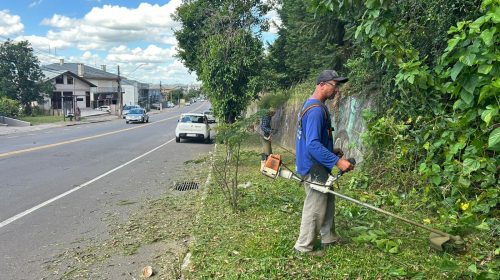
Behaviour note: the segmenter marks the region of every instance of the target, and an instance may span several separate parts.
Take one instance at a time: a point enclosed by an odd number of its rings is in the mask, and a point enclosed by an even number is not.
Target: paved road
[[[120,201],[136,202],[160,195],[175,181],[175,174],[182,171],[183,162],[197,157],[210,151],[214,146],[198,142],[175,143],[175,128],[180,112],[200,112],[211,106],[208,102],[196,103],[189,107],[170,109],[159,114],[150,115],[150,124],[125,124],[124,120],[48,129],[26,133],[0,136],[0,279],[40,279],[48,275],[43,264],[79,240],[100,240],[106,237],[106,218],[113,213],[119,213],[124,220],[133,207],[120,206]]]

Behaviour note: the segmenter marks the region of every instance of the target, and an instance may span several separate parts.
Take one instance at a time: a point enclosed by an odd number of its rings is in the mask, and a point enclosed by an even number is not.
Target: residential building
[[[120,114],[120,94],[118,93],[119,81],[119,77],[118,75],[106,72],[106,66],[102,65],[100,70],[80,63],[65,63],[62,58],[59,63],[50,64],[42,67],[46,71],[68,71],[96,86],[90,88],[90,108],[98,108],[105,105],[110,106],[112,114]]]
[[[81,77],[67,70],[55,70],[45,67],[41,67],[46,81],[50,81],[53,85],[54,89],[51,95],[45,97],[45,101],[42,105],[43,110],[53,115],[68,115],[73,114],[76,107],[82,109],[91,107],[91,94],[92,88],[98,87],[96,85]]]

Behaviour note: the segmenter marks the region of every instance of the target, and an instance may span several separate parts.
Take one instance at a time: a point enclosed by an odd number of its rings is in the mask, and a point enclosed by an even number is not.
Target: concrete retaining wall
[[[337,102],[327,100],[326,104],[330,111],[335,130],[333,136],[334,138],[335,148],[341,148],[344,152],[346,158],[354,157],[358,163],[363,160],[363,149],[361,137],[366,128],[366,125],[362,118],[362,113],[364,109],[370,109],[374,104],[370,98],[364,98],[352,96],[345,96]],[[277,133],[273,137],[273,142],[283,146],[288,149],[295,151],[295,146],[296,134],[298,126],[298,115],[302,107],[305,100],[296,101],[290,100],[286,103],[277,109],[275,116],[273,117],[271,127],[277,129]],[[252,113],[257,110],[255,103],[249,108],[248,113]]]

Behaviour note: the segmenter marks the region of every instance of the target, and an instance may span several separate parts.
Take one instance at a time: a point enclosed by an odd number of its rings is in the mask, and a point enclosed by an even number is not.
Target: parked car
[[[217,122],[215,120],[215,118],[212,111],[210,110],[206,110],[202,112],[204,113],[203,114],[207,117],[208,121],[209,124]]]
[[[110,112],[111,111],[111,107],[108,105],[105,105],[101,106],[97,108],[98,110]]]
[[[173,108],[175,106],[172,102],[168,101],[170,102],[167,102],[167,106],[165,107],[169,108]]]
[[[124,118],[125,118],[127,114],[128,114],[131,109],[138,108],[142,108],[138,105],[126,105],[123,107],[122,116]]]
[[[142,123],[147,122],[145,123],[149,122],[149,115],[147,114],[145,109],[141,108],[132,108],[128,113],[126,117],[126,123],[133,122],[140,122]]]
[[[186,102],[185,105],[186,106],[190,106],[192,104],[190,102]]]
[[[210,143],[210,128],[208,124],[208,119],[204,114],[194,113],[186,113],[182,114],[179,120],[175,131],[176,141],[178,143],[183,139],[196,139],[203,140],[207,143]]]

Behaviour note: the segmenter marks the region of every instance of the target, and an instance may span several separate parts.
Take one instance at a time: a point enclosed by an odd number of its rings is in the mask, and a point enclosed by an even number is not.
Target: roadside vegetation
[[[282,21],[277,38],[264,52],[255,44],[238,45],[250,36],[257,38],[267,29],[265,22],[240,21],[252,7],[234,5],[232,1],[220,1],[217,6],[209,1],[189,1],[182,5],[177,14],[182,27],[177,33],[182,60],[188,68],[199,73],[205,90],[220,119],[236,128],[243,118],[245,106],[258,97],[255,90],[286,95],[289,101],[302,101],[311,93],[310,82],[321,69],[335,69],[350,79],[343,89],[343,94],[373,100],[375,105],[363,114],[368,130],[359,132],[363,141],[364,160],[355,173],[345,177],[341,189],[359,198],[464,238],[464,249],[442,253],[431,252],[419,236],[421,230],[410,231],[405,227],[351,205],[339,208],[339,215],[348,221],[345,234],[357,243],[348,245],[344,255],[331,250],[324,260],[295,263],[289,253],[298,224],[289,224],[296,207],[301,208],[300,192],[289,197],[293,211],[278,218],[268,211],[284,204],[267,188],[280,182],[267,182],[256,173],[250,180],[250,157],[245,142],[232,142],[238,137],[223,137],[218,141],[226,145],[225,160],[234,169],[232,187],[248,179],[254,187],[235,191],[237,196],[229,201],[233,213],[224,208],[215,191],[209,208],[217,212],[206,217],[205,234],[212,226],[218,230],[202,240],[194,252],[204,256],[194,263],[193,279],[200,277],[231,278],[241,274],[248,278],[328,278],[345,266],[345,273],[331,278],[385,278],[389,276],[420,279],[449,278],[497,279],[499,270],[499,211],[500,91],[500,0],[349,1],[281,0],[276,8]],[[248,1],[259,11],[267,10],[262,0]],[[236,39],[234,50],[226,48],[229,39]],[[222,46],[219,33],[224,33],[228,39]],[[342,263],[333,270],[329,261]],[[203,33],[191,32],[202,25]],[[261,72],[247,71],[249,66]],[[348,258],[353,264],[343,263]]]
[[[298,235],[304,192],[298,182],[282,179],[271,179],[260,174],[259,169],[260,142],[255,134],[246,138],[240,152],[239,171],[239,206],[237,211],[233,210],[223,194],[223,190],[212,180],[207,196],[194,228],[194,241],[190,249],[192,254],[190,266],[183,272],[186,279],[392,279],[497,279],[498,263],[495,259],[498,254],[498,240],[488,231],[481,231],[465,237],[465,247],[449,248],[444,252],[437,252],[429,248],[428,232],[386,217],[346,201],[337,200],[336,223],[338,233],[350,239],[350,243],[327,249],[325,257],[319,258],[295,255],[293,246]],[[420,222],[430,220],[430,226],[434,226],[439,215],[424,206],[416,190],[402,194],[396,185],[377,190],[370,188],[367,182],[361,184],[362,173],[353,172],[340,177],[338,191]],[[293,169],[294,155],[276,146],[276,152],[281,154],[288,165]],[[217,151],[220,157],[225,155],[225,148],[219,145]]]
[[[15,42],[8,40],[0,44],[0,114],[9,117],[16,117],[21,114],[28,115],[33,115],[33,102],[43,102],[44,95],[51,96],[53,87],[51,83],[44,81],[44,76],[42,72],[38,58],[34,54],[33,49],[28,41]]]

